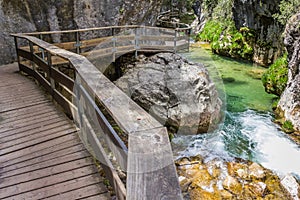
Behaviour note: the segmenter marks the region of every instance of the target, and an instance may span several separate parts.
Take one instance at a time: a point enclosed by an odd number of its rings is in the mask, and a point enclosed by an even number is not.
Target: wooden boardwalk
[[[75,199],[111,199],[107,189],[103,183],[103,179],[100,175],[90,155],[85,149],[78,137],[76,128],[70,120],[61,112],[57,109],[41,89],[32,81],[27,78],[16,73],[18,69],[16,64],[12,64],[0,68],[0,199],[57,199],[59,200],[64,199],[68,200]]]

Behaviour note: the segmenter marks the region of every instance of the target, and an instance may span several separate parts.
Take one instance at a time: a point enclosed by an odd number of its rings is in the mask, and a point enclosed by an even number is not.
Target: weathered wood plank
[[[18,168],[18,170],[8,171],[7,170],[4,174],[2,168],[2,173],[3,173],[1,177],[5,182],[5,178],[16,178],[21,179],[21,177],[27,177],[34,178],[30,173],[34,173],[40,170],[47,169],[51,167],[55,167],[59,165],[65,164],[71,162],[75,164],[77,163],[71,161],[74,161],[90,157],[90,154],[88,153],[82,148],[81,151],[73,152],[72,154],[64,155],[57,155],[57,157],[53,159],[48,160],[44,162],[42,162],[25,167],[21,168]],[[41,177],[40,175],[37,177]]]
[[[18,175],[10,177],[4,178],[2,180],[0,187],[0,189],[15,185],[19,185],[22,183],[24,183],[32,181],[50,176],[53,176],[62,173],[74,170],[80,168],[93,165],[92,159],[89,157],[83,157],[83,158],[69,162],[53,166],[50,166],[46,168],[41,169]]]
[[[76,127],[62,114],[53,107],[43,93],[37,93],[32,90],[26,89],[26,85],[30,87],[35,84],[31,81],[27,80],[24,85],[12,84],[16,85],[7,90],[4,86],[0,88],[0,100],[4,100],[3,105],[9,105],[16,103],[15,109],[0,113],[0,155],[0,190],[0,199],[42,199],[56,195],[67,194],[66,196],[94,196],[101,193],[104,199],[109,199],[107,188],[102,184],[102,180],[99,176],[89,153],[85,150],[78,137]],[[27,106],[28,102],[40,101],[38,99],[43,99],[47,101],[44,103]],[[13,73],[9,70],[5,71],[1,67],[0,72],[0,79],[8,73]],[[9,78],[23,80],[22,76],[15,74]],[[82,188],[91,187],[93,185],[95,190],[82,190]],[[15,95],[9,95],[10,91],[15,91]],[[98,188],[101,192],[93,193]],[[18,92],[16,88],[22,88]],[[91,191],[91,193],[84,193]]]
[[[94,195],[96,196],[85,197],[84,200],[101,200],[107,198],[111,198],[109,194],[105,193],[106,194]]]
[[[53,104],[49,101],[50,102],[46,102],[43,104],[39,104],[31,106],[33,107],[28,108],[28,107],[17,110],[12,111],[3,113],[1,114],[2,118],[3,121],[0,123],[4,123],[13,122],[11,121],[22,119],[33,116],[36,114],[38,114],[37,115],[45,112],[49,112],[53,110]]]
[[[18,133],[20,134],[12,134],[5,137],[0,138],[0,143],[4,143],[16,140],[16,141],[22,138],[25,138],[31,135],[38,134],[42,131],[47,131],[53,129],[58,128],[62,126],[69,125],[70,123],[60,119],[53,123],[42,126],[42,129],[38,130],[33,129],[29,131]]]
[[[110,182],[111,185],[114,189],[119,200],[125,200],[126,196],[126,190],[124,185],[120,179],[118,175],[110,161],[106,155],[106,153],[98,139],[95,133],[85,116],[83,114],[83,122],[81,131],[86,135],[87,143],[91,146],[95,156],[100,163],[104,171],[106,176]]]
[[[49,118],[36,118],[35,121],[30,121],[26,123],[20,123],[19,125],[15,125],[15,127],[11,127],[9,126],[1,129],[0,132],[0,136],[1,138],[14,134],[14,135],[20,133],[31,130],[36,129],[43,128],[43,125],[45,125],[49,123],[49,122],[52,123],[59,122],[57,121],[61,120],[61,117],[56,115],[51,115],[53,116],[49,116]]]
[[[19,148],[24,148],[24,146],[31,146],[33,142],[43,140],[50,137],[49,136],[49,135],[53,135],[53,136],[60,132],[66,131],[70,129],[74,130],[74,128],[73,126],[69,124],[65,124],[55,128],[52,128],[48,130],[43,130],[43,132],[41,133],[32,134],[25,136],[27,137],[22,137],[9,141],[4,142],[3,140],[1,141],[0,148],[0,152],[5,149],[8,148],[19,146]]]
[[[74,81],[69,77],[58,70],[53,68],[51,70],[51,76],[55,81],[56,79],[56,82],[60,83],[67,87],[69,90],[73,91],[74,83]]]
[[[12,152],[19,151],[24,149],[29,148],[37,144],[43,143],[47,141],[52,140],[56,138],[58,138],[64,135],[70,134],[74,134],[75,131],[74,128],[70,128],[66,129],[57,133],[53,133],[50,135],[45,136],[41,138],[36,138],[38,139],[33,140],[23,143],[12,146],[7,148],[1,149],[0,150],[0,154],[1,156],[7,154],[8,154]]]
[[[0,130],[1,130],[0,134],[8,130],[16,129],[20,128],[24,126],[24,124],[29,125],[26,123],[34,123],[34,120],[43,118],[54,117],[58,117],[54,115],[58,112],[53,110],[48,112],[42,113],[38,114],[40,115],[35,115],[31,117],[28,116],[24,119],[16,119],[15,121],[4,123],[4,121],[3,120],[0,124]]]
[[[105,194],[98,199],[100,200],[107,199],[107,193],[105,189],[105,187],[103,183],[100,183],[92,185],[86,187],[82,187],[82,188],[75,190],[77,191],[72,191],[60,194],[55,196],[50,197],[46,198],[49,200],[66,199],[84,199],[87,197],[101,194]]]
[[[18,174],[20,173],[19,170],[23,170],[23,168],[27,168],[36,165],[40,164],[57,159],[58,157],[59,159],[58,155],[62,157],[70,155],[75,153],[80,152],[85,149],[83,145],[78,143],[66,142],[66,144],[57,145],[53,147],[50,149],[42,149],[41,151],[32,153],[32,154],[25,155],[23,156],[27,158],[20,159],[16,159],[15,162],[6,163],[5,162],[6,166],[3,166],[1,170],[2,174],[4,174],[7,172]]]
[[[91,173],[91,170],[93,173],[95,169],[93,165],[89,165],[83,167],[72,170],[66,171],[65,172],[56,174],[51,176],[38,179],[16,185],[14,185],[0,189],[0,198],[6,198],[11,197],[17,194],[22,193],[29,192],[29,191],[38,189],[46,187],[66,181],[73,180],[77,178],[82,177],[86,175]]]
[[[46,144],[40,144],[35,146],[34,148],[26,149],[24,151],[12,153],[5,158],[1,159],[2,163],[1,164],[3,168],[11,166],[19,166],[21,167],[29,165],[36,162],[47,160],[49,155],[49,160],[53,157],[57,157],[58,154],[60,156],[59,151],[70,148],[76,146],[80,142],[76,135],[67,135],[55,140],[53,140],[50,145],[50,143]]]
[[[140,35],[140,40],[153,41],[174,41],[174,36],[170,35],[149,35],[151,36],[146,35],[142,35],[141,37]]]
[[[61,194],[71,191],[77,192],[73,190],[75,190],[87,185],[91,185],[97,183],[101,184],[100,183],[102,182],[102,178],[101,178],[96,174],[88,174],[85,176],[81,177],[64,182],[59,183],[54,185],[45,187],[28,192],[17,195],[12,196],[11,198],[18,199],[40,199],[58,195]]]
[[[27,102],[18,102],[18,104],[17,105],[12,103],[8,105],[3,104],[1,105],[0,106],[0,113],[5,112],[7,112],[13,110],[27,107],[43,103],[48,102],[49,100],[42,98],[38,98],[40,99],[31,100]]]
[[[163,199],[182,199],[181,190],[178,181],[178,179],[173,161],[173,155],[166,128],[160,128],[158,129],[153,129],[145,131],[133,133],[129,135],[128,171],[127,174],[127,198],[131,200]],[[154,180],[159,180],[159,185],[158,182]]]

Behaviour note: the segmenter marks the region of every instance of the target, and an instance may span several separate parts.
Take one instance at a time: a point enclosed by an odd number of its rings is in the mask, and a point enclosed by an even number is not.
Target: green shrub
[[[284,56],[276,60],[263,75],[262,77],[262,81],[265,88],[265,91],[268,93],[274,94],[278,96],[280,96],[284,90],[286,86],[288,77],[288,69],[287,54],[284,55]]]
[[[284,122],[282,126],[282,130],[287,133],[291,133],[295,131],[294,130],[292,122],[287,120],[287,121]]]
[[[243,27],[239,30],[236,29],[233,20],[223,20],[222,22],[215,20],[209,20],[205,25],[202,31],[196,38],[197,41],[201,40],[202,41],[210,42],[211,46],[213,52],[219,54],[236,58],[240,58],[248,60],[252,60],[253,54],[253,48],[254,32],[247,27]]]

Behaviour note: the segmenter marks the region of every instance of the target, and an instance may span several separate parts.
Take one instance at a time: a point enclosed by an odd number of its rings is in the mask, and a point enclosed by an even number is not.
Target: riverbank
[[[176,156],[182,160],[184,158],[190,159],[199,154],[205,166],[197,166],[197,170],[206,168],[206,164],[216,160],[221,160],[227,165],[232,162],[240,164],[247,163],[251,164],[256,163],[274,177],[277,177],[275,182],[278,186],[289,174],[300,176],[299,163],[296,158],[300,156],[300,151],[298,146],[288,138],[286,134],[281,131],[279,126],[273,122],[274,118],[272,111],[272,104],[276,96],[268,94],[265,92],[258,73],[251,74],[251,72],[262,71],[266,69],[246,62],[238,61],[212,54],[210,51],[202,48],[192,48],[189,53],[183,55],[192,61],[203,63],[207,68],[210,73],[210,77],[214,80],[223,99],[226,104],[225,110],[226,116],[224,122],[217,131],[207,134],[190,137],[178,137],[173,140],[175,150],[177,148]],[[261,196],[250,195],[248,199],[270,199],[274,198],[268,189],[263,192]],[[213,195],[205,199],[226,199],[225,197],[219,198],[222,193],[215,194],[216,189],[206,188]],[[249,181],[245,185],[243,180],[238,177],[233,176],[239,184],[243,185],[242,194],[247,193]],[[237,199],[237,194],[227,188],[226,191],[230,193],[228,199]],[[189,187],[194,187],[191,180]],[[265,184],[264,179],[259,187]],[[179,176],[183,173],[178,170]],[[252,180],[256,184],[258,180]],[[278,198],[276,199],[287,199],[289,198]],[[229,171],[227,167],[224,171]],[[206,189],[204,194],[208,194]]]

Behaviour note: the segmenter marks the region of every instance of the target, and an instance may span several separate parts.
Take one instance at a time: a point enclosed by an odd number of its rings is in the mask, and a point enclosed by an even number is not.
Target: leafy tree
[[[280,3],[279,8],[280,6],[280,13],[277,13],[272,16],[279,21],[282,25],[286,25],[287,21],[291,18],[292,15],[296,14],[296,12],[300,10],[300,1],[298,0],[282,0]]]

